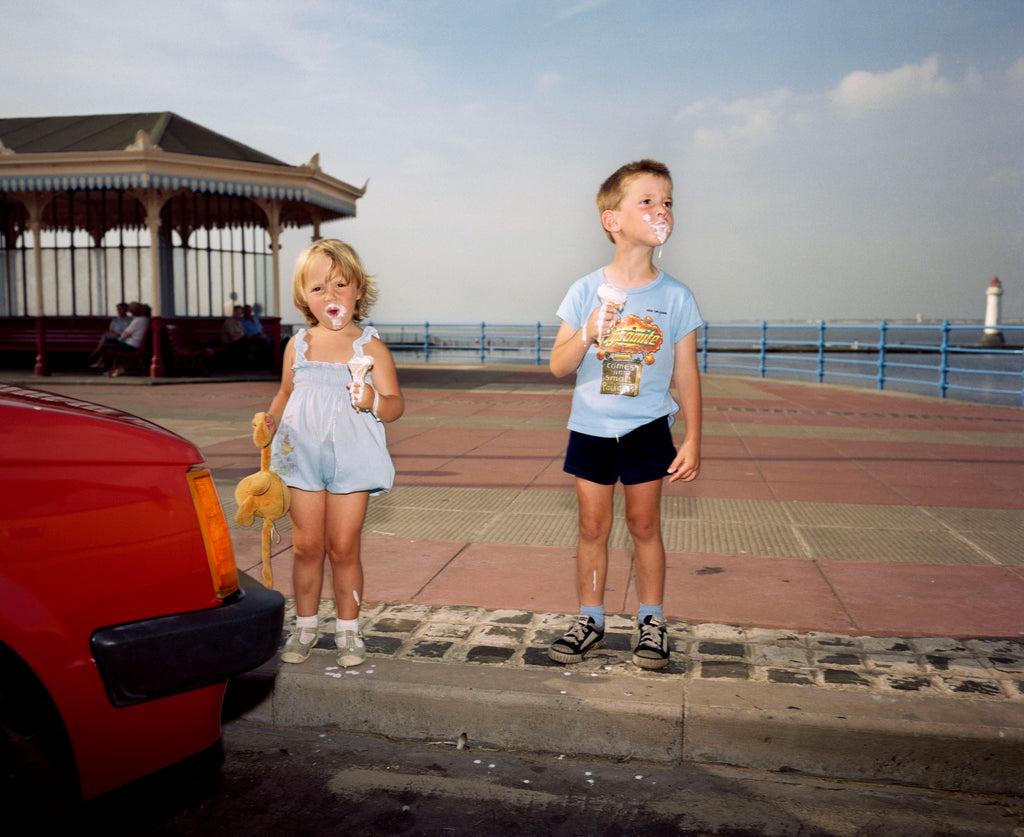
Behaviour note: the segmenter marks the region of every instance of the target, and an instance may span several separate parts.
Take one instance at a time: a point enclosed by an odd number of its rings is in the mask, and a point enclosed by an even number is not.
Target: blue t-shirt
[[[686,286],[662,271],[653,282],[641,288],[630,289],[617,326],[598,346],[591,345],[578,368],[568,428],[588,435],[606,437],[620,436],[663,416],[673,417],[679,407],[669,392],[673,377],[675,344],[703,324],[694,296]],[[574,282],[557,310],[558,317],[578,330],[600,303],[597,288],[607,281],[602,268]]]

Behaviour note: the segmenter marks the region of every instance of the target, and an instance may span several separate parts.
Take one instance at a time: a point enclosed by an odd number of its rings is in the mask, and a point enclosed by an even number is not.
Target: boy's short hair
[[[377,288],[370,275],[366,273],[358,255],[351,246],[337,239],[319,239],[303,250],[297,259],[293,279],[293,301],[296,307],[304,316],[310,326],[316,325],[317,321],[308,304],[305,292],[304,281],[306,270],[311,259],[317,256],[323,256],[330,260],[334,266],[331,272],[340,271],[350,283],[355,285],[358,296],[353,314],[353,321],[358,323],[364,319],[377,299]]]
[[[597,203],[599,214],[603,215],[606,210],[616,210],[620,204],[631,182],[642,175],[654,175],[665,179],[672,185],[671,175],[667,165],[652,159],[644,159],[623,165],[603,182],[597,194]],[[611,233],[605,230],[606,237],[614,243],[614,239]]]

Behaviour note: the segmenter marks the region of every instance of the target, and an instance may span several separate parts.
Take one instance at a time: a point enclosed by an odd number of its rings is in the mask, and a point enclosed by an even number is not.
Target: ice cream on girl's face
[[[310,259],[304,279],[305,301],[314,318],[323,326],[332,330],[341,330],[351,321],[361,292],[329,258],[319,255]]]
[[[341,328],[344,316],[346,312],[344,307],[336,304],[329,304],[324,310],[325,315],[329,319],[332,330],[338,330]]]

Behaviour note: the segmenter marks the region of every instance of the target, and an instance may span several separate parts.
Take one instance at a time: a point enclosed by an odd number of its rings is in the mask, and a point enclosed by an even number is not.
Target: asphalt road
[[[994,797],[832,781],[707,766],[673,766],[497,751],[451,742],[400,742],[369,736],[274,729],[235,720],[225,727],[225,760],[219,771],[190,765],[146,779],[84,806],[75,832],[111,835],[232,835],[288,837],[295,835],[604,835],[763,837],[799,835],[878,835],[908,837],[1024,837],[1024,798]]]

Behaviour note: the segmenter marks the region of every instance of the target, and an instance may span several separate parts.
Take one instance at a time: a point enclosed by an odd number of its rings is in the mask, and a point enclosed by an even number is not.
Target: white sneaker
[[[336,645],[338,652],[338,665],[344,667],[350,667],[362,664],[366,658],[366,652],[363,638],[359,631],[349,630],[344,630],[336,633]]]
[[[302,663],[308,658],[318,638],[318,631],[314,629],[308,642],[302,642],[302,635],[304,631],[308,633],[309,629],[295,628],[288,638],[281,655],[282,661],[286,663]]]

